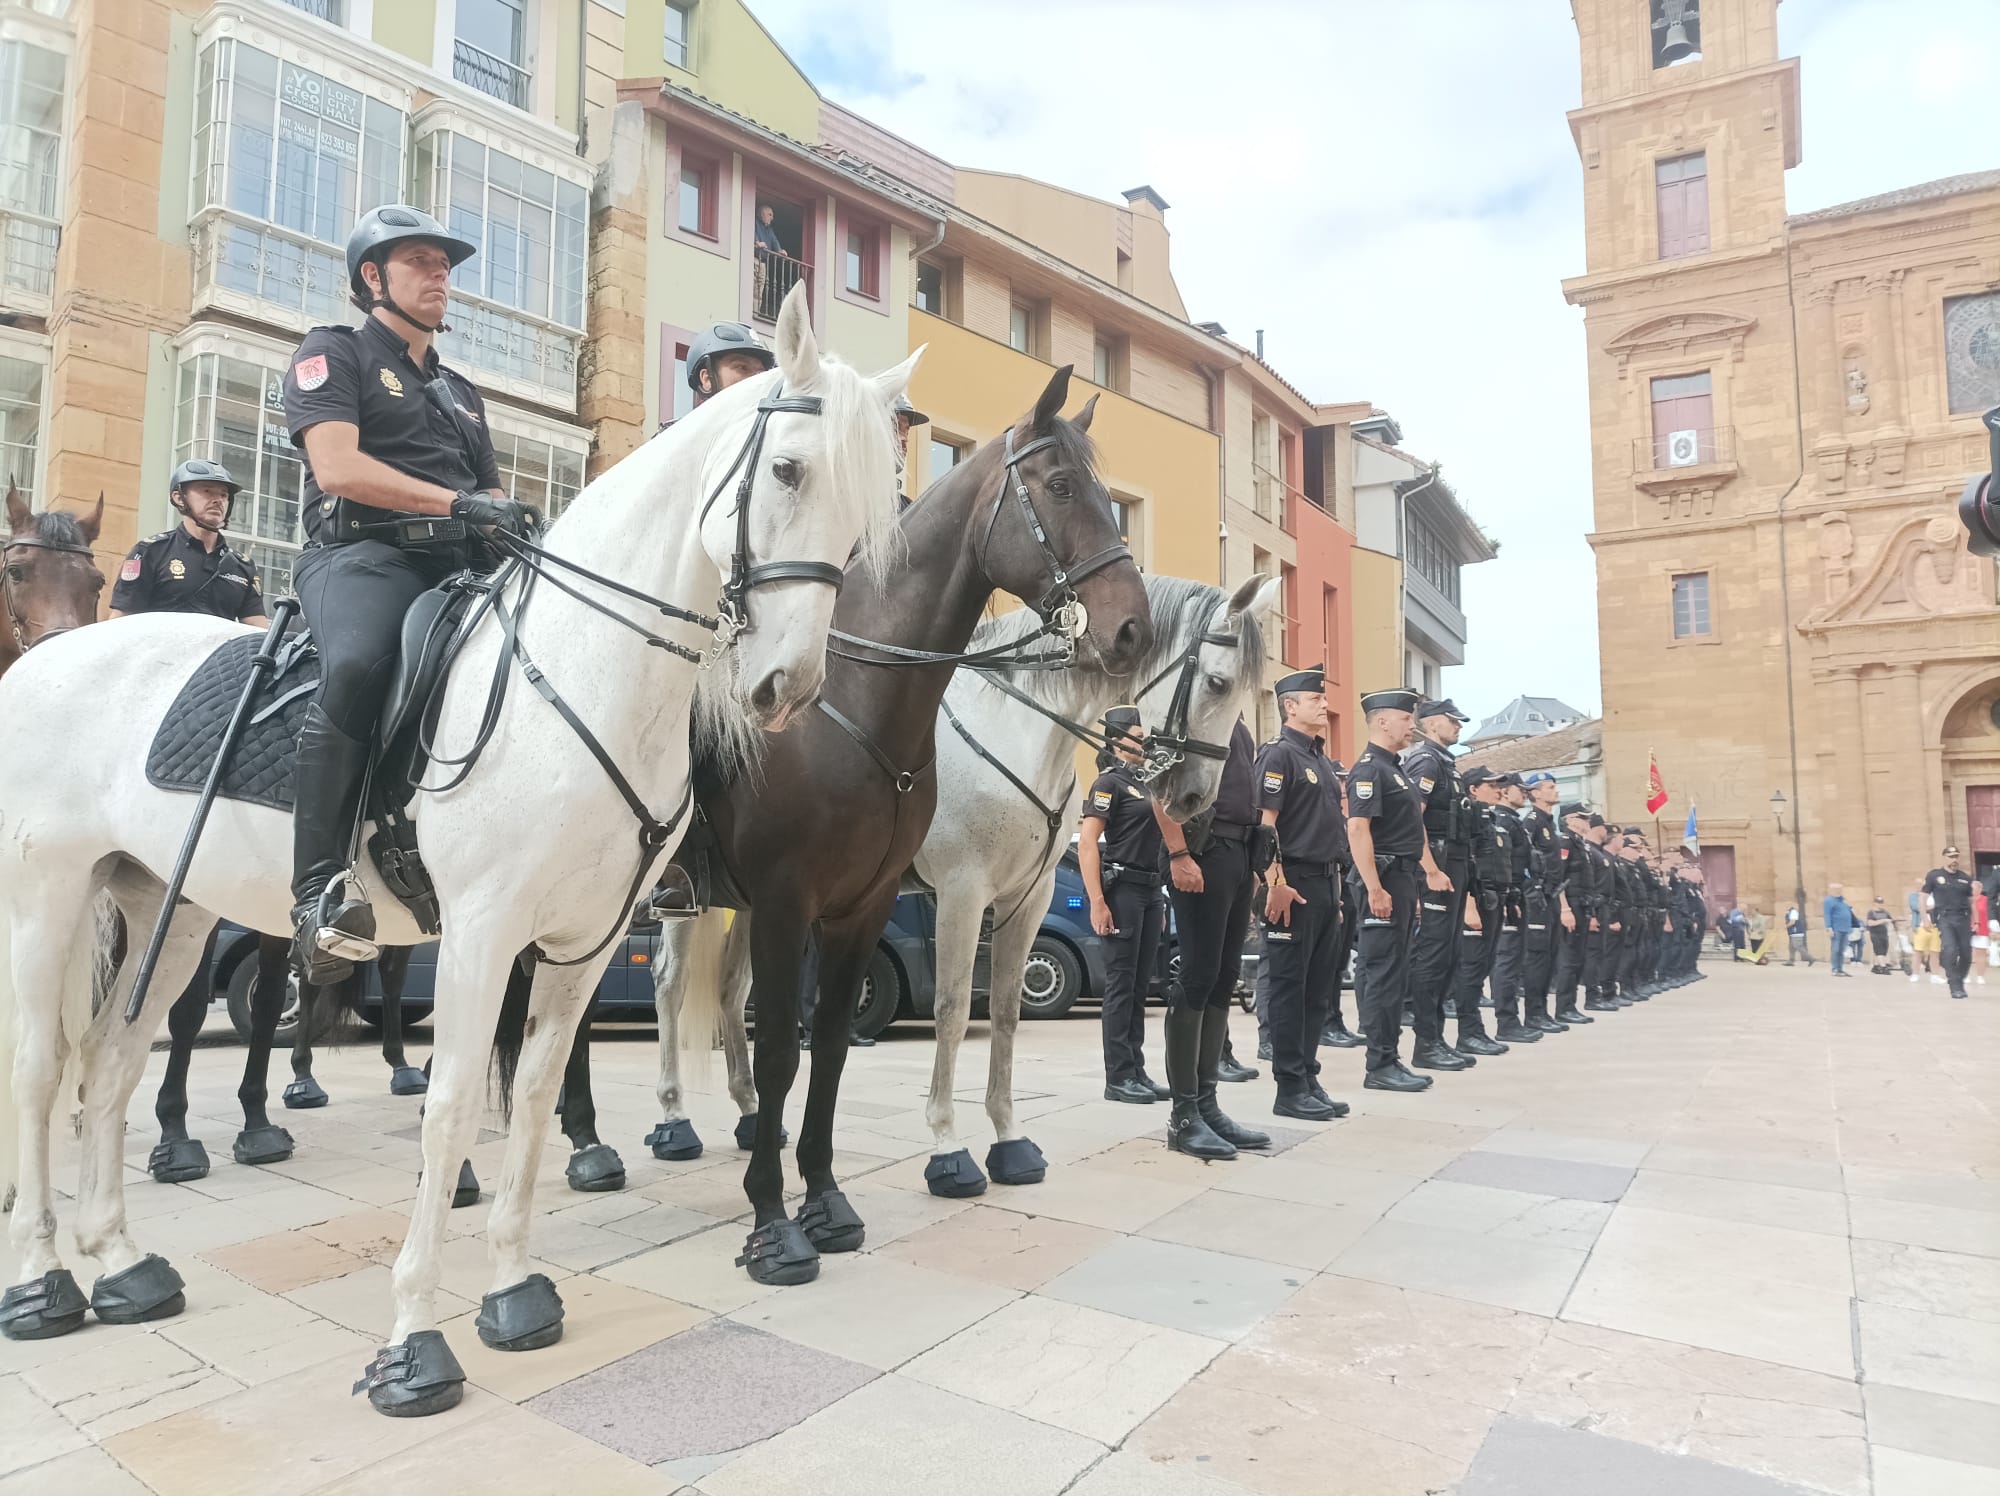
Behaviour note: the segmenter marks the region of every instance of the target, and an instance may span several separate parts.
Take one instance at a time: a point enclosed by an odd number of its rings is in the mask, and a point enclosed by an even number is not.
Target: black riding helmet
[[[176,466],[170,478],[170,505],[189,519],[194,517],[181,501],[181,491],[186,486],[199,483],[214,483],[224,485],[228,491],[228,501],[222,526],[226,528],[233,513],[234,498],[241,488],[225,466],[217,461],[201,458],[191,458]],[[205,529],[209,527],[196,520],[196,524]]]
[[[346,244],[346,262],[354,302],[364,313],[384,305],[410,325],[434,334],[442,330],[444,325],[432,326],[418,321],[393,303],[386,293],[386,259],[391,248],[401,241],[420,240],[436,243],[445,250],[453,269],[477,253],[476,245],[447,231],[434,217],[414,207],[399,204],[375,208],[361,216]],[[385,294],[378,296],[371,292],[361,273],[362,265],[374,262],[383,281]]]
[[[722,355],[735,353],[745,354],[758,360],[765,371],[776,367],[776,356],[747,325],[734,322],[717,322],[698,334],[689,347],[686,365],[686,377],[690,389],[699,396],[705,394],[700,381],[701,371]]]

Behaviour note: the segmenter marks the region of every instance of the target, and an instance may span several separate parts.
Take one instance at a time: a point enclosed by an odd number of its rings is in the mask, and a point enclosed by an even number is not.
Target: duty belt
[[[1217,840],[1245,843],[1251,838],[1254,827],[1236,823],[1214,822],[1211,827],[1211,837]]]
[[[1287,859],[1283,862],[1288,880],[1300,877],[1330,877],[1335,875],[1339,864],[1322,862],[1306,862]]]
[[[1113,862],[1107,862],[1102,865],[1102,878],[1105,883],[1122,882],[1148,888],[1159,888],[1164,880],[1160,874],[1140,867]]]

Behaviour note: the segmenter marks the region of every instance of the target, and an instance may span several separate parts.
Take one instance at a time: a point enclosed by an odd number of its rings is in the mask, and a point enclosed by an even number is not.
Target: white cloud
[[[1467,666],[1447,678],[1460,705],[1485,715],[1524,691],[1595,709],[1598,700],[1587,402],[1580,313],[1563,303],[1559,280],[1582,270],[1580,173],[1564,114],[1579,101],[1576,33],[1565,4],[1461,0],[1321,0],[1312,4],[1022,0],[1003,6],[927,0],[752,0],[759,16],[829,96],[961,165],[1016,171],[1109,199],[1143,181],[1170,200],[1176,276],[1193,318],[1221,320],[1239,340],[1264,327],[1269,358],[1315,400],[1371,399],[1399,417],[1408,448],[1442,463],[1461,499],[1504,547],[1500,561],[1467,570],[1463,586],[1471,636]],[[2000,89],[2000,26],[1991,0],[1793,0],[1780,10],[1783,51],[1803,56],[1804,162],[1788,183],[1795,212],[1996,163],[1992,122]]]

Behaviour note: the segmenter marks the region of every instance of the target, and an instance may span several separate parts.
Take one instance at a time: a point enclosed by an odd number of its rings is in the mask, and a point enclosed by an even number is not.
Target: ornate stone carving
[[[1827,628],[1993,611],[1993,598],[1980,584],[1980,563],[1964,550],[1962,532],[1953,513],[1933,510],[1903,519],[1877,545],[1864,568],[1836,564],[1836,551],[1854,544],[1846,515],[1835,512],[1820,520],[1820,548],[1828,586],[1829,603],[1813,611],[1801,625],[1810,632]],[[1847,585],[1836,591],[1835,575],[1844,570]],[[1836,529],[1850,532],[1845,540],[1836,537]]]
[[[1838,511],[1824,515],[1820,521],[1819,548],[1824,570],[1824,597],[1829,604],[1845,596],[1851,583],[1851,560],[1855,546],[1851,527],[1844,513]]]
[[[1851,415],[1865,414],[1870,406],[1868,376],[1858,364],[1850,364],[1845,375],[1847,389],[1846,406]]]
[[[1732,312],[1716,310],[1678,312],[1650,318],[1634,325],[1605,344],[1605,351],[1617,359],[1621,379],[1627,375],[1632,357],[1639,353],[1662,352],[1682,353],[1707,345],[1726,345],[1732,361],[1742,361],[1745,338],[1758,326],[1757,319]]]

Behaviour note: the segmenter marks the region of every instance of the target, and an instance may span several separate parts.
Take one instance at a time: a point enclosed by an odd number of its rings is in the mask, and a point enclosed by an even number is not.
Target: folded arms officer
[[[302,520],[309,540],[294,572],[301,608],[318,646],[323,678],[302,725],[295,774],[294,883],[295,961],[305,982],[322,985],[344,978],[352,962],[374,958],[374,917],[349,873],[370,744],[396,663],[403,616],[418,596],[474,559],[468,526],[523,533],[540,518],[531,506],[504,497],[482,399],[469,381],[441,365],[433,344],[447,311],[450,272],[476,251],[424,212],[398,204],[365,213],[348,240],[346,258],[353,301],[367,315],[360,327],[322,326],[309,331],[284,375],[284,403],[290,435],[307,459]]]
[[[136,545],[124,561],[111,597],[110,617],[161,611],[205,614],[259,626],[268,624],[256,571],[247,558],[230,547],[221,533],[229,521],[239,486],[223,463],[194,457],[175,467],[170,482],[170,504],[182,516],[178,525]]]

